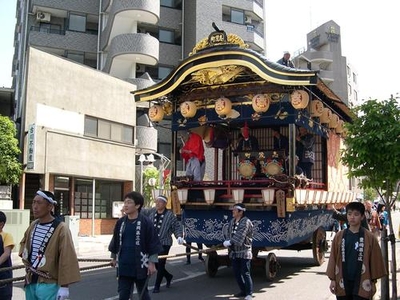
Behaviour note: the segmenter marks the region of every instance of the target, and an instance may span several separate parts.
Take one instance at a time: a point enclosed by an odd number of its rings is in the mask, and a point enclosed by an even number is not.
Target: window
[[[85,32],[86,30],[86,16],[71,14],[70,13],[69,20],[69,30],[74,31]]]
[[[134,127],[127,125],[96,118],[87,116],[85,118],[85,125],[84,134],[88,136],[101,138],[102,139],[111,140],[115,141],[129,144],[133,144]]]
[[[103,218],[111,218],[112,214],[112,201],[122,201],[123,186],[122,182],[111,182],[98,180],[95,185],[96,189],[95,193],[94,216],[96,219]],[[92,218],[93,206],[93,181],[84,179],[76,179],[75,186],[74,200],[75,204],[75,215],[76,215],[83,219]]]
[[[159,41],[162,42],[169,43],[173,44],[175,39],[174,36],[175,36],[174,31],[161,29],[159,31]]]
[[[182,5],[182,0],[160,0],[160,5],[163,6],[172,8],[181,9]]]
[[[80,52],[72,51],[67,51],[67,58],[68,58],[79,63],[83,64],[84,62],[84,53]]]
[[[38,31],[42,32],[49,33],[51,32],[51,24],[49,23],[40,23],[40,30]]]
[[[349,83],[348,85],[348,96],[350,97],[352,94],[352,87]]]
[[[84,131],[85,135],[93,136],[97,137],[97,119],[92,117],[86,116],[85,119]]]
[[[158,69],[158,77],[159,79],[163,79],[169,75],[171,73],[172,69],[171,67],[164,67],[160,66]]]
[[[354,72],[353,74],[353,82],[356,83],[357,83],[357,76]]]
[[[244,11],[239,10],[231,9],[231,22],[240,24],[244,24],[245,18],[245,16]]]

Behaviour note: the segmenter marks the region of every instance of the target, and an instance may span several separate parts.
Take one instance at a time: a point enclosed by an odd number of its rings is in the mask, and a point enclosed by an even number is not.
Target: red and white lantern
[[[344,132],[344,126],[343,128],[344,122],[343,120],[339,120],[338,123],[337,127],[335,129],[336,133],[340,134]]]
[[[324,108],[322,114],[320,118],[320,122],[323,123],[330,123],[330,122],[332,115],[332,111],[328,108]]]
[[[332,114],[329,124],[329,128],[333,128],[333,129],[337,128],[339,120],[339,118],[337,114]]]
[[[266,112],[269,109],[270,103],[271,102],[269,96],[264,94],[256,94],[252,99],[252,107],[255,112],[260,113]]]
[[[224,116],[228,115],[231,111],[232,109],[232,105],[231,101],[227,98],[223,97],[219,98],[218,98],[215,103],[215,109],[216,113],[220,116]]]
[[[164,116],[164,111],[161,105],[153,105],[153,106],[149,108],[149,112],[148,113],[149,119],[153,122],[158,122],[162,120]]]
[[[309,102],[309,95],[306,91],[302,90],[294,90],[290,96],[290,100],[292,105],[295,109],[302,109],[306,108]]]
[[[317,100],[312,100],[311,107],[311,116],[314,117],[320,117],[322,115],[324,107],[322,101],[315,99]]]
[[[181,102],[180,109],[181,113],[183,117],[187,118],[191,118],[195,116],[197,111],[197,108],[195,103],[190,101],[186,101],[182,103]]]

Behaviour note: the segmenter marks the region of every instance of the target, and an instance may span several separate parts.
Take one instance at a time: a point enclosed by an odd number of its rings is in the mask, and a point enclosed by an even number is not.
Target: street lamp
[[[144,154],[141,154],[139,157],[138,161],[140,162],[140,193],[143,194],[143,162],[146,161],[146,158]]]

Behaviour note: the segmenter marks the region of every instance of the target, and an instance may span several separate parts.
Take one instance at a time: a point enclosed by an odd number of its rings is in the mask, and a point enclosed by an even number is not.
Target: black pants
[[[158,263],[155,264],[157,269],[157,275],[155,284],[155,288],[159,288],[164,277],[168,280],[172,278],[173,275],[169,273],[166,269],[166,260],[168,259],[160,259],[159,258]],[[163,251],[158,255],[168,255],[169,251],[171,246],[163,245]]]
[[[313,163],[309,162],[299,162],[298,165],[303,171],[305,176],[309,179],[312,179],[312,171]]]
[[[190,247],[192,243],[188,243],[189,246],[186,247],[186,251],[185,252],[189,255],[185,256],[187,257],[187,262],[190,262],[191,260],[190,251],[191,253],[191,247]],[[197,247],[200,251],[201,250],[203,249],[203,244],[201,243],[197,243]],[[198,256],[199,259],[203,258],[202,257],[202,253],[199,253]]]
[[[370,300],[367,298],[363,298],[359,296],[355,295],[350,295],[346,296],[336,296],[337,300]]]
[[[146,279],[140,279],[140,280],[134,277],[119,276],[118,281],[118,286],[119,300],[129,300],[131,295],[132,295],[134,287],[134,284],[136,284],[137,290],[139,297],[141,294],[143,289],[145,289],[143,293],[143,296],[141,300],[149,300],[151,299],[148,292],[147,285],[145,287],[146,281]]]
[[[355,285],[354,281],[346,281],[345,286],[346,296],[337,296],[337,300],[369,300],[369,299],[361,297],[357,295],[352,295],[354,290],[354,285]]]

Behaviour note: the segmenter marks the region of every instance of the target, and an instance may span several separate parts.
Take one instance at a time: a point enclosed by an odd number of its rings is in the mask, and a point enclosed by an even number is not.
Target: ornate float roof
[[[220,97],[227,97],[233,101],[241,102],[256,94],[264,94],[277,95],[288,94],[297,89],[303,89],[309,91],[313,99],[320,99],[344,119],[350,121],[350,112],[346,105],[322,81],[318,76],[318,71],[290,68],[270,61],[262,55],[248,48],[241,38],[233,34],[227,34],[223,31],[217,30],[201,41],[194,47],[192,52],[164,79],[158,83],[145,89],[133,91],[136,101],[163,101],[167,100],[172,103],[173,109],[177,107],[184,101],[191,101],[202,102],[206,105]]]

